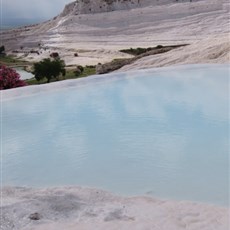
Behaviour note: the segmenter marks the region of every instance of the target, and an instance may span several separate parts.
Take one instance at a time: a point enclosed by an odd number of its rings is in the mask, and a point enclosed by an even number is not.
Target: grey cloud
[[[74,0],[21,0],[2,0],[2,6],[3,17],[11,18],[35,18],[33,17],[40,18],[47,18],[52,17],[60,13],[63,9],[65,5],[66,4],[73,1]]]

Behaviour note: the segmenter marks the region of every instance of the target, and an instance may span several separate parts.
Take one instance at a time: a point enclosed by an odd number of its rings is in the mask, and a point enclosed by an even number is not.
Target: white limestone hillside
[[[18,56],[22,57],[26,60],[35,61],[48,57],[51,52],[58,52],[65,61],[67,65],[73,65],[77,64],[86,65],[93,65],[108,62],[116,58],[125,58],[130,56],[119,52],[120,49],[135,47],[147,47],[159,45],[190,44],[191,46],[184,47],[159,56],[149,57],[145,57],[135,68],[158,66],[170,65],[188,63],[229,63],[229,16],[230,2],[226,0],[186,0],[111,0],[78,0],[66,6],[62,13],[53,19],[41,24],[2,33],[1,38],[3,43],[8,51],[19,50]],[[39,51],[40,55],[34,54],[27,54],[20,51],[21,45],[24,51],[28,53],[31,49]],[[222,53],[214,58],[212,58],[212,54],[219,53],[221,47]],[[78,52],[78,57],[74,57],[74,52]],[[205,52],[212,53],[206,55]],[[187,56],[184,58],[185,51]],[[41,43],[41,47],[37,46]]]
[[[115,11],[118,10],[126,10],[136,8],[145,7],[149,6],[160,5],[176,2],[187,2],[191,0],[75,0],[77,1],[71,3],[67,5],[66,6],[64,10],[61,14],[61,16],[73,15],[86,14],[98,13]],[[195,1],[200,1],[198,0],[192,0]]]
[[[167,53],[149,56],[142,58],[129,65],[127,65],[118,70],[117,72],[122,72],[132,70],[132,71],[140,69],[146,69],[154,67],[158,67],[176,65],[188,64],[211,63],[230,63],[230,37],[226,36],[219,36],[215,38],[208,38],[194,43],[186,47],[182,47],[171,51]]]

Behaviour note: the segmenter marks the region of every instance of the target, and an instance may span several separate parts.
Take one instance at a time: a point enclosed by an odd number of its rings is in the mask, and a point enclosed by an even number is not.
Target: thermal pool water
[[[141,71],[94,76],[78,80],[69,80],[41,86],[31,86],[4,91],[1,95],[2,105],[2,174],[4,186],[19,186],[42,187],[76,185],[101,188],[121,195],[152,195],[156,197],[171,199],[198,201],[227,206],[229,191],[229,75],[229,69],[227,65],[190,65],[181,67],[174,67]]]

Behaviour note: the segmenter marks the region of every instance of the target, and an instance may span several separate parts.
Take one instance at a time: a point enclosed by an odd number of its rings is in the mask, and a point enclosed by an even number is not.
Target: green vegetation
[[[35,75],[35,79],[38,81],[42,80],[45,78],[47,79],[47,83],[48,83],[53,79],[59,80],[60,75],[65,76],[66,72],[65,68],[65,64],[64,61],[58,58],[56,58],[53,60],[47,58],[35,64],[34,64],[33,68],[34,68],[33,74]]]
[[[151,50],[151,48],[143,48],[137,47],[139,48],[133,48],[120,50],[120,52],[126,53],[129,54],[136,56],[144,53]]]
[[[58,81],[70,79],[75,79],[85,77],[92,75],[94,75],[96,73],[96,69],[95,66],[86,66],[83,71],[82,71],[80,75],[76,76],[76,72],[75,74],[76,69],[70,68],[72,69],[66,69],[66,73],[65,76],[60,76],[58,80],[60,80]],[[25,82],[29,85],[44,84],[48,82],[44,79],[38,81],[34,78],[30,79]],[[57,79],[51,79],[50,82],[54,82],[57,81]]]
[[[66,74],[65,79],[73,79],[85,77],[96,74],[96,70],[95,66],[85,66],[80,74],[76,74],[76,69],[70,69],[66,71]]]
[[[92,66],[84,66],[86,67],[79,66],[76,68],[77,67],[73,65],[66,68],[65,67],[66,72],[65,76],[60,75],[59,77],[58,75],[58,79],[54,78],[50,79],[50,82],[54,82],[58,80],[74,79],[79,78],[85,77],[96,74],[96,67],[91,65]],[[10,67],[22,66],[25,67],[32,67],[33,63],[26,61],[20,59],[12,55],[9,55],[5,56],[0,56],[0,65],[2,65]],[[47,79],[44,78],[37,81],[36,78],[34,78],[26,80],[26,83],[29,85],[43,84],[47,83]],[[77,74],[76,71],[76,69],[79,69],[81,72]]]
[[[34,78],[30,78],[32,79],[25,80],[28,85],[36,85],[43,84],[47,83],[47,80],[45,79],[41,79],[43,80],[38,81]],[[51,81],[52,83],[52,80]]]
[[[141,47],[136,48],[124,49],[119,51],[121,52],[129,54],[136,56],[143,54],[147,52],[155,50],[156,51],[158,50],[159,51],[164,48],[176,48],[184,45],[179,45],[167,46],[157,45],[156,47],[140,48]],[[164,50],[161,51],[164,52]]]
[[[96,66],[85,66],[83,70],[79,76],[77,76],[78,78],[85,77],[96,74]]]
[[[5,65],[10,67],[11,66],[29,65],[30,65],[30,63],[26,61],[24,61],[14,57],[15,56],[9,55],[5,55],[7,56],[0,56],[0,65]]]

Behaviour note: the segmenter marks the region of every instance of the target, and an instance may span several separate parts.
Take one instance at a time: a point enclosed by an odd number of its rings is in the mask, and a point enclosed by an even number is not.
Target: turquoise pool
[[[126,73],[109,74],[105,76],[98,76],[81,80],[68,81],[47,86],[44,93],[41,87],[25,87],[19,92],[25,96],[9,100],[8,95],[16,90],[2,95],[2,111],[3,185],[44,187],[42,186],[78,185],[102,188],[122,195],[134,195],[147,194],[162,198],[199,201],[223,205],[228,205],[229,191],[229,69],[227,65],[193,65],[182,67],[156,69]],[[32,89],[33,94],[28,93]]]

